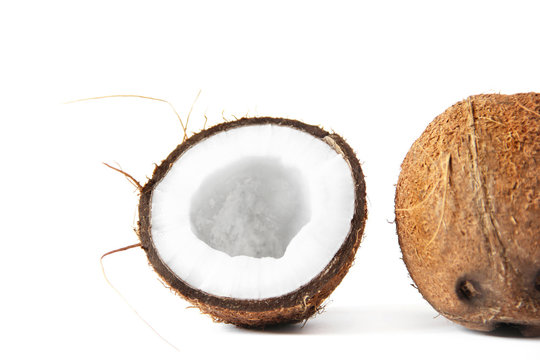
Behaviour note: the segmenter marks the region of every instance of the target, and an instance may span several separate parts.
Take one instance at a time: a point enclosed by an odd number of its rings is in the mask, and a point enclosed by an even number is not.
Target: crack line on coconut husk
[[[540,117],[540,113],[531,109],[528,108],[520,103],[521,102],[516,101],[516,104],[520,107],[529,112],[539,117]]]
[[[410,207],[406,208],[398,208],[394,211],[399,212],[409,212],[415,210],[420,207],[424,205],[424,203],[428,201],[431,197],[435,191],[438,185],[432,188],[425,197],[414,205]]]
[[[486,120],[502,126],[507,126],[504,123],[497,121],[490,117],[477,117],[477,119]]]
[[[476,131],[476,124],[472,100],[469,96],[466,103],[468,107],[468,126],[470,130],[469,139],[469,150],[471,158],[471,170],[474,191],[481,221],[480,228],[484,238],[488,246],[488,254],[493,255],[498,253],[494,248],[499,248],[500,257],[494,257],[495,260],[492,260],[492,256],[487,256],[488,263],[499,269],[500,274],[504,277],[508,269],[511,267],[507,258],[506,249],[502,241],[500,233],[493,215],[492,207],[486,186],[481,174],[478,162],[478,141]],[[493,234],[497,243],[496,245],[492,241],[489,233]]]
[[[435,239],[439,232],[444,219],[446,204],[446,198],[448,181],[449,171],[451,160],[451,154],[447,154],[446,166],[442,175],[440,181],[443,181],[444,187],[442,192],[441,213],[436,230],[428,242],[424,246],[422,250],[426,251],[427,249]]]

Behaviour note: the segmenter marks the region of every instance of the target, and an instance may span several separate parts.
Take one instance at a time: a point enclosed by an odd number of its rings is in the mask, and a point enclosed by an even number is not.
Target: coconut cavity
[[[538,194],[540,187],[540,93],[510,95],[497,94],[472,96],[452,106],[434,120],[412,146],[403,162],[396,190],[396,218],[397,230],[404,261],[421,294],[434,308],[449,319],[472,329],[487,331],[506,326],[515,327],[525,335],[540,335],[540,293],[539,289],[540,259],[539,234],[540,198]]]
[[[256,326],[299,321],[313,315],[321,303],[339,283],[348,270],[360,241],[366,216],[365,187],[360,166],[351,148],[337,135],[293,120],[264,118],[252,118],[221,124],[195,135],[179,145],[155,171],[151,180],[145,185],[141,196],[139,234],[151,264],[165,281],[181,295],[217,320],[244,326]]]
[[[310,204],[306,189],[308,184],[298,169],[291,166],[287,167],[276,157],[254,157],[248,156],[215,171],[204,180],[191,199],[190,214],[191,228],[195,235],[215,250],[221,251],[231,256],[243,255],[256,258],[270,257],[281,258],[290,242],[310,219]]]

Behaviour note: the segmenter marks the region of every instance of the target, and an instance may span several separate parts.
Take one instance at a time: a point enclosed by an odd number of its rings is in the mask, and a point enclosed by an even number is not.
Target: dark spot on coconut
[[[536,291],[540,291],[540,271],[539,271],[536,276],[535,279],[534,283],[534,287]]]
[[[452,157],[450,154],[448,157],[447,171],[449,176],[447,176],[448,186],[451,187],[453,186],[452,181],[452,176],[450,175],[452,172]]]
[[[518,338],[522,337],[522,333],[526,328],[524,325],[512,323],[502,322],[498,322],[500,323],[495,324],[495,329],[493,333],[493,335],[497,336],[508,337],[514,337]]]
[[[460,300],[467,301],[467,302],[472,301],[479,298],[481,294],[480,291],[480,287],[476,281],[465,279],[459,279],[456,284],[456,294]]]

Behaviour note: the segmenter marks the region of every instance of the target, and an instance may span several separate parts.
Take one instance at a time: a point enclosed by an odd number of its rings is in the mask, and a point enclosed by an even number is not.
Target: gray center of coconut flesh
[[[284,165],[280,159],[272,157],[246,157],[213,172],[204,180],[192,198],[190,206],[190,222],[193,233],[208,245],[231,256],[243,255],[256,258],[270,257],[277,258],[282,257],[291,241],[309,221],[311,216],[307,185],[298,169]]]

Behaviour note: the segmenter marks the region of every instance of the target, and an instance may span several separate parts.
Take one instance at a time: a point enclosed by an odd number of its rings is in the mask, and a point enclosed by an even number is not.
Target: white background
[[[213,356],[226,359],[271,358],[473,358],[538,358],[539,340],[489,335],[466,330],[439,316],[415,290],[401,260],[393,219],[393,196],[401,162],[411,144],[438,113],[469,95],[488,92],[514,93],[540,90],[539,1],[383,1],[371,2],[349,1],[273,1],[267,2],[245,1],[92,1],[25,1],[0,3],[0,84],[1,234],[0,357],[5,359],[34,358],[200,358]],[[297,325],[259,332],[213,322],[163,287],[147,263],[142,250],[136,248],[104,259],[110,280],[149,324],[180,351],[159,338],[104,280],[98,263],[101,253],[137,242],[134,228],[138,195],[122,176],[106,168],[101,162],[117,163],[143,183],[155,166],[181,141],[182,131],[174,114],[165,103],[136,99],[110,99],[63,105],[68,100],[112,94],[137,94],[168,99],[185,118],[199,90],[203,90],[191,116],[189,132],[199,131],[206,115],[210,124],[246,115],[294,118],[332,129],[346,138],[359,155],[366,177],[370,211],[365,234],[354,267],[330,298],[325,312],[301,326]]]

